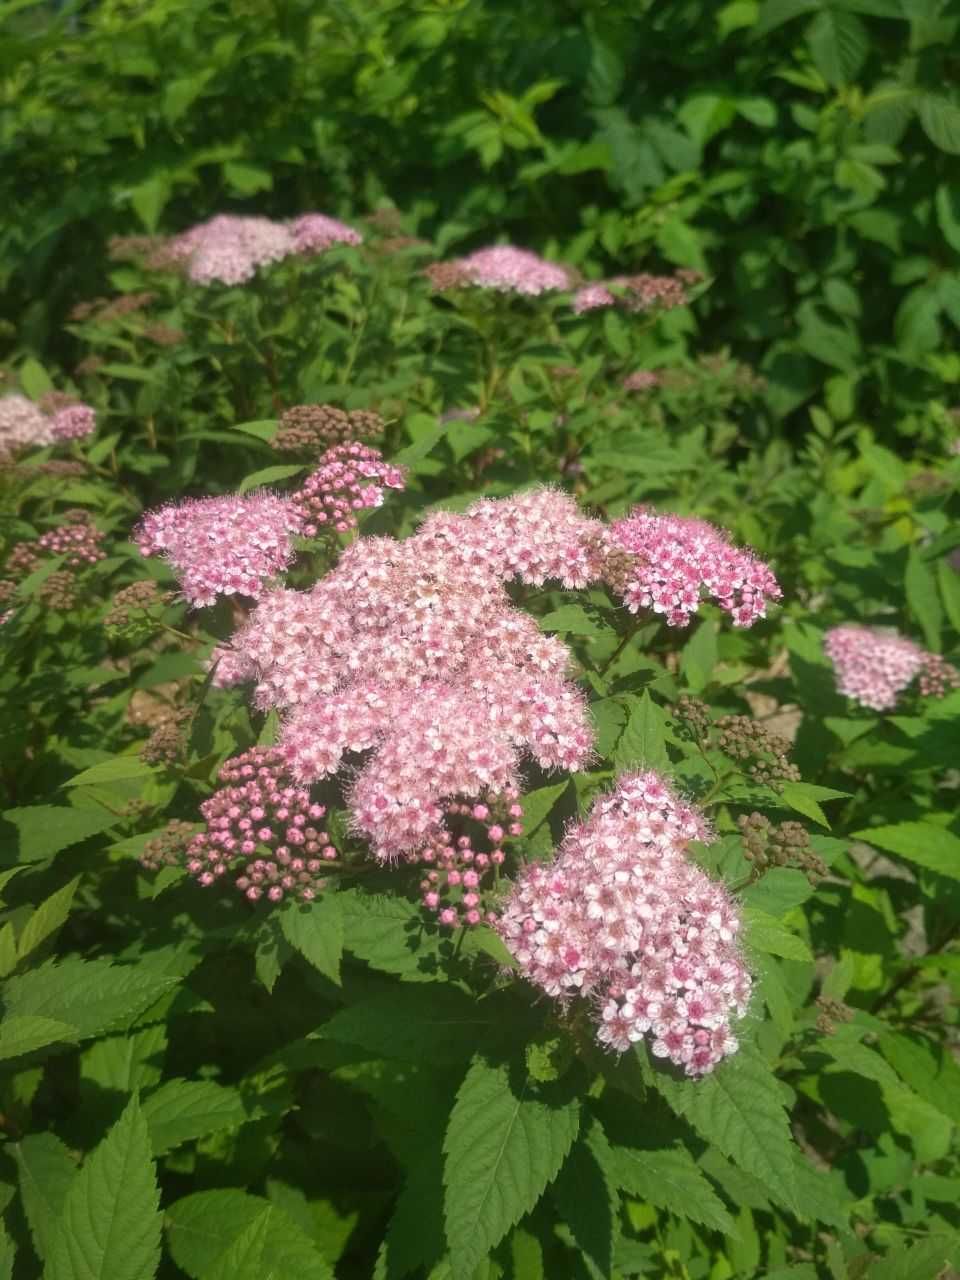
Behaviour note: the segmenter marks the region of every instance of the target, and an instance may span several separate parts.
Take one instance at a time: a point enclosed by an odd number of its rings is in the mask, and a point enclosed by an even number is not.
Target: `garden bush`
[[[954,110],[942,87],[955,18],[874,0],[841,7],[733,4],[720,11],[579,6],[523,13],[505,6],[180,6],[6,7],[7,272],[12,336],[0,383],[0,683],[1,1274],[57,1280],[678,1278],[689,1280],[943,1280],[960,1268],[957,1023],[960,850],[956,724],[960,705],[960,432],[952,402],[949,169]],[[902,339],[921,313],[930,343]]]

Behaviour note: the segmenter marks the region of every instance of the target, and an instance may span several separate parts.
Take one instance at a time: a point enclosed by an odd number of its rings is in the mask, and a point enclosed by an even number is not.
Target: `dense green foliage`
[[[960,207],[949,177],[960,147],[960,110],[946,94],[956,62],[957,7],[901,0],[654,5],[119,3],[50,11],[15,1],[0,8],[1,274],[9,294],[2,394],[73,390],[97,410],[97,433],[65,447],[32,448],[0,463],[0,609],[0,1002],[0,1276],[21,1280],[362,1280],[629,1280],[933,1280],[960,1268],[958,690],[873,712],[838,694],[823,634],[842,622],[887,626],[960,664],[960,464],[952,406],[960,365],[948,339],[960,322]],[[685,632],[625,611],[611,589],[511,591],[517,604],[569,644],[597,733],[597,758],[580,773],[524,773],[524,835],[509,842],[506,878],[552,854],[566,827],[627,769],[657,768],[707,813],[720,838],[692,855],[738,895],[755,991],[736,1053],[702,1080],[683,1079],[640,1045],[620,1057],[599,1049],[577,1001],[564,1008],[518,980],[493,929],[442,930],[420,904],[420,867],[378,867],[346,822],[341,784],[323,784],[338,861],[316,903],[260,903],[138,860],[171,819],[194,825],[225,758],[276,738],[277,719],[209,681],[208,660],[244,614],[236,600],[196,611],[174,596],[118,621],[117,591],[148,578],[173,592],[171,570],[129,541],[143,510],[172,499],[299,485],[309,462],[273,447],[282,411],[319,401],[384,416],[383,454],[408,468],[406,487],[361,521],[360,535],[410,536],[424,516],[547,482],[571,491],[584,510],[612,520],[639,503],[715,521],[773,565],[784,601],[748,630],[708,604]],[[177,231],[224,209],[287,218],[316,207],[363,228],[364,245],[266,267],[247,285],[204,287],[106,251],[110,235]],[[423,266],[506,237],[595,275],[691,266],[705,273],[690,306],[643,316],[612,308],[576,316],[565,294],[526,299],[432,292]],[[80,508],[104,536],[105,555],[53,591],[63,555],[16,575],[10,556]],[[741,715],[786,737],[801,781],[779,779],[764,751],[745,759],[715,722]],[[288,582],[306,588],[334,564],[349,535],[304,547]],[[174,726],[174,750],[143,759],[147,735]],[[657,370],[657,386],[626,392],[625,376]]]

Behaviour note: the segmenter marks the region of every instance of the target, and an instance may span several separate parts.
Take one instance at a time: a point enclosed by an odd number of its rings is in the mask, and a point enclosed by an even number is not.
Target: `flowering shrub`
[[[550,1277],[932,1277],[957,1264],[956,951],[960,849],[955,803],[960,517],[954,423],[931,408],[913,456],[891,454],[868,427],[819,412],[798,442],[774,430],[762,407],[763,379],[725,350],[698,352],[691,302],[710,282],[623,267],[590,285],[562,244],[547,259],[508,244],[458,254],[453,233],[426,242],[415,219],[382,207],[355,231],[322,215],[218,216],[187,231],[116,246],[110,288],[70,320],[75,383],[17,349],[0,412],[11,425],[1,468],[3,685],[0,1081],[8,1155],[0,1250],[16,1277],[277,1277],[482,1280]]]

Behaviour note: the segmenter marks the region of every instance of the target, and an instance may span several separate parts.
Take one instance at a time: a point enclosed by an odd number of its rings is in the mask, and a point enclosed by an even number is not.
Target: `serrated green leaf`
[[[231,429],[267,442],[272,441],[277,431],[280,420],[274,419],[269,420],[256,420],[240,423],[229,424]]]
[[[944,97],[926,92],[919,97],[918,110],[922,126],[929,139],[939,148],[952,154],[960,154],[960,108]]]
[[[340,902],[344,918],[345,949],[376,968],[401,976],[405,981],[433,981],[442,976],[438,970],[440,946],[444,940],[435,927],[427,927],[421,907],[399,897],[365,894],[355,890],[340,893]]]
[[[151,1158],[148,1131],[137,1099],[133,1097],[112,1129],[88,1158],[68,1190],[50,1248],[43,1280],[153,1280],[160,1259],[161,1218],[155,1169]]]
[[[237,1089],[222,1086],[213,1081],[189,1081],[182,1079],[170,1079],[143,1100],[142,1109],[149,1133],[154,1156],[159,1156],[182,1143],[242,1124],[251,1117]]]
[[[613,1151],[599,1123],[590,1116],[552,1187],[552,1195],[563,1220],[570,1229],[578,1248],[604,1276],[611,1273],[614,1241],[619,1211],[619,1200],[616,1183],[611,1173],[614,1160]]]
[[[77,1027],[61,1020],[35,1015],[12,1015],[7,1013],[0,1024],[0,1061],[30,1053],[53,1044],[63,1042],[72,1043],[81,1037]]]
[[[691,691],[696,694],[700,693],[709,682],[718,657],[717,642],[718,627],[715,621],[708,619],[701,622],[682,649],[680,661],[681,671]]]
[[[37,907],[22,929],[18,942],[18,958],[22,960],[29,955],[43,942],[57,932],[67,919],[80,878],[76,877],[63,886]]]
[[[476,1060],[467,1073],[450,1116],[444,1143],[445,1226],[451,1250],[451,1268],[455,1280],[471,1280],[480,1261],[534,1205],[559,1171],[578,1133],[579,1102],[565,1097],[552,1101],[551,1086],[535,1089],[527,1081],[514,1085],[509,1068]]]
[[[708,1181],[687,1151],[680,1148],[649,1150],[615,1145],[613,1149],[614,1171],[619,1185],[632,1195],[642,1198],[653,1205],[727,1234],[736,1234],[735,1224]]]
[[[872,827],[853,832],[852,836],[887,852],[894,853],[921,867],[954,879],[960,879],[960,838],[944,828],[923,822],[907,822],[899,824]]]
[[[361,1001],[337,1012],[321,1029],[323,1037],[368,1049],[384,1057],[413,1062],[452,1063],[469,1059],[492,1028],[491,1017],[476,1000],[453,988],[425,989],[421,987],[406,987]]]
[[[17,838],[8,847],[16,845],[17,853],[7,861],[33,862],[43,860],[115,825],[122,819],[104,809],[86,809],[46,805],[7,809],[2,815],[2,821],[16,828]]]
[[[939,651],[942,622],[942,612],[935,574],[932,566],[928,564],[917,549],[912,548],[908,559],[905,577],[905,592],[911,613],[923,630],[927,646],[934,651]]]
[[[306,468],[302,465],[284,464],[270,466],[259,470],[248,475],[240,482],[238,492],[242,495],[255,488],[272,485],[302,473]]]
[[[611,629],[599,623],[581,606],[570,604],[559,608],[539,619],[539,624],[542,630],[596,638],[609,634]]]
[[[283,933],[290,945],[321,973],[335,983],[340,984],[340,966],[344,943],[344,919],[336,894],[328,894],[309,904],[290,904],[280,915],[280,922]]]
[[[283,1210],[271,1202],[238,1190],[217,1190],[194,1194],[177,1201],[167,1210],[169,1248],[176,1264],[194,1280],[319,1280],[332,1280],[333,1272],[309,1238]]]
[[[782,784],[780,795],[782,799],[788,807],[819,824],[829,830],[830,824],[821,806],[820,801],[847,797],[847,793],[802,782],[788,781]]]
[[[863,23],[855,14],[838,9],[825,8],[814,20],[807,32],[807,40],[815,65],[828,83],[834,86],[849,84],[856,78],[866,58],[870,43],[869,35]]]
[[[614,752],[614,761],[619,770],[634,768],[659,769],[669,768],[669,759],[666,749],[666,714],[650,697],[649,691],[645,690],[641,697],[631,697],[626,700],[629,708],[629,717]]]
[[[759,1178],[767,1192],[789,1208],[796,1208],[796,1184],[793,1162],[795,1149],[780,1087],[769,1065],[752,1046],[742,1045],[736,1054],[722,1063],[714,1072],[696,1081],[679,1081],[658,1070],[649,1072],[651,1081],[675,1111],[690,1123],[699,1135],[748,1173]]]
[[[67,1193],[77,1173],[77,1165],[64,1144],[52,1133],[29,1134],[9,1148],[17,1164],[19,1193],[36,1252],[42,1262],[47,1259]]]
[[[799,961],[811,961],[813,957],[806,942],[788,929],[775,917],[755,908],[746,907],[743,912],[747,945],[761,952]]]
[[[158,770],[135,754],[130,756],[120,756],[96,764],[76,775],[63,784],[66,787],[103,784],[115,781],[120,781],[155,776]]]
[[[156,973],[141,965],[115,965],[105,958],[84,960],[77,956],[70,956],[61,961],[49,961],[37,968],[8,980],[2,989],[8,1016],[33,1017],[53,1020],[75,1028],[78,1039],[93,1036],[128,1023],[178,982],[177,978]]]
[[[128,1093],[149,1088],[161,1080],[163,1057],[167,1042],[167,1029],[165,1023],[157,1022],[125,1035],[112,1035],[100,1037],[81,1054],[80,1065],[81,1079],[105,1090]]]

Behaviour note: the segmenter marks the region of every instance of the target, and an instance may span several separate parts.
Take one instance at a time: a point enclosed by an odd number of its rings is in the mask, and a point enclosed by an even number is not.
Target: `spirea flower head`
[[[362,538],[346,549],[336,568],[308,592],[280,590],[264,598],[221,659],[226,679],[253,678],[258,706],[286,709],[280,744],[294,776],[306,783],[338,772],[346,758],[370,751],[350,786],[348,797],[355,826],[382,859],[409,858],[443,834],[448,803],[517,787],[521,760],[529,755],[545,768],[578,769],[590,756],[593,735],[582,694],[567,678],[570,653],[558,638],[542,635],[534,619],[514,608],[503,586],[508,579],[583,581],[602,567],[592,562],[596,523],[579,516],[572,500],[548,489],[503,500],[481,500],[461,515],[437,513],[410,539]]]
[[[287,224],[297,253],[312,254],[320,253],[337,244],[359,245],[363,239],[356,230],[337,220],[319,213],[308,213],[299,216]]]
[[[691,839],[709,842],[713,837],[702,815],[681,800],[659,774],[646,772],[621,777],[613,791],[597,799],[588,818],[569,829],[552,863],[529,864],[517,882],[496,926],[527,980],[565,1003],[576,996],[590,997],[599,1043],[621,1053],[647,1035],[654,1055],[670,1060],[691,1076],[704,1075],[739,1047],[731,1025],[746,1013],[752,982],[738,944],[740,914],[728,891],[689,860],[685,851]]]
[[[656,372],[648,370],[638,370],[628,375],[622,382],[624,390],[635,392],[645,392],[653,389],[660,385],[660,377]]]
[[[601,308],[618,307],[631,312],[654,310],[666,310],[688,304],[689,298],[685,284],[691,281],[677,276],[659,276],[647,274],[629,276],[619,276],[607,281],[589,283],[575,292],[572,304],[573,311],[578,314]]]
[[[356,442],[334,446],[321,456],[318,469],[309,476],[301,489],[292,495],[291,502],[298,516],[304,537],[315,537],[323,528],[343,532],[356,526],[358,512],[378,508],[383,503],[385,488],[402,489],[405,484],[405,473],[402,468],[386,463],[378,449]]]
[[[639,506],[625,518],[611,524],[608,545],[614,552],[627,553],[629,560],[618,563],[608,579],[632,613],[647,608],[663,616],[670,626],[686,627],[705,593],[730,615],[736,626],[746,627],[765,615],[767,602],[780,600],[782,593],[771,570],[750,552],[736,548],[720,530],[701,520],[669,514],[661,515]]]
[[[53,423],[32,400],[18,392],[0,397],[0,456],[4,456],[28,445],[47,445],[54,441]]]
[[[267,581],[282,573],[294,555],[291,538],[300,528],[300,514],[289,500],[266,493],[188,500],[147,512],[133,534],[142,556],[159,555],[167,559],[177,576],[184,596],[194,606],[212,605],[218,595],[243,594],[257,599]]]
[[[282,756],[276,749],[257,747],[227,761],[220,770],[220,781],[226,784],[200,807],[207,829],[192,838],[183,855],[187,871],[203,886],[209,886],[226,877],[232,877],[236,886],[252,902],[264,897],[275,903],[289,896],[310,902],[324,885],[320,874],[324,864],[336,858],[336,850],[321,822],[327,810],[311,801],[307,788],[295,785],[285,772]]]
[[[824,648],[835,669],[838,691],[865,707],[877,711],[887,711],[895,706],[901,693],[919,676],[921,693],[939,697],[960,680],[956,671],[936,655],[930,654],[912,641],[893,630],[847,624],[828,630],[824,639]]]
[[[57,410],[51,417],[51,430],[54,440],[63,441],[85,437],[94,431],[96,423],[95,411],[91,407],[81,403],[72,403]]]
[[[106,556],[102,546],[105,535],[92,522],[85,511],[76,511],[67,522],[45,533],[36,540],[35,548],[52,556],[65,555],[65,566],[76,568],[95,563]]]
[[[478,250],[468,256],[427,268],[427,274],[434,288],[440,290],[455,288],[475,287],[528,296],[536,296],[549,291],[567,289],[571,279],[565,268],[541,258],[533,252],[506,245],[499,245]]]

